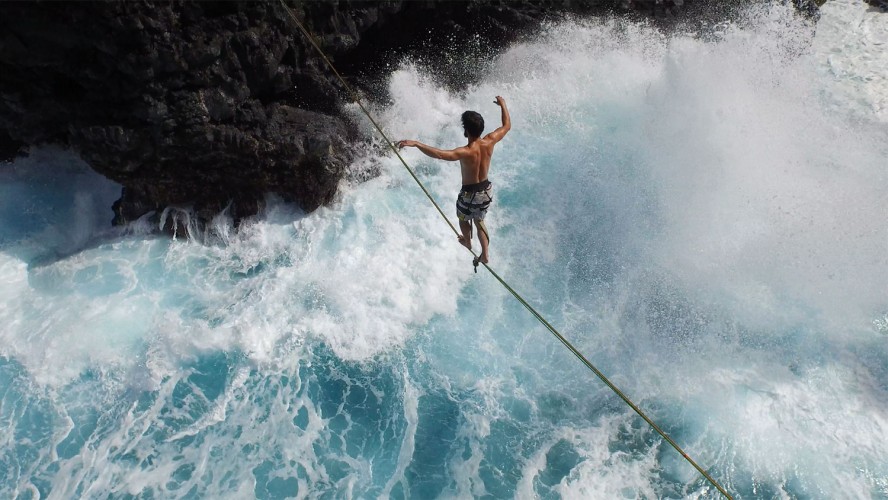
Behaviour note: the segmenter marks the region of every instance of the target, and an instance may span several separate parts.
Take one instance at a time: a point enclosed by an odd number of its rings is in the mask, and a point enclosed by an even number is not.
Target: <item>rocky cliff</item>
[[[116,224],[171,205],[190,205],[204,219],[227,207],[236,219],[254,213],[266,193],[276,193],[310,211],[331,200],[360,133],[338,113],[345,93],[295,27],[280,2],[231,1],[209,2],[106,1],[102,2],[7,2],[0,4],[0,151],[7,155],[30,145],[59,144],[77,151],[95,170],[124,186],[121,198],[114,206]],[[386,65],[406,55],[419,56],[432,66],[470,39],[469,56],[495,53],[543,18],[568,13],[588,14],[631,8],[649,15],[669,15],[685,2],[665,0],[423,1],[287,1],[287,7],[313,31],[344,74],[372,95]],[[450,71],[448,84],[459,87],[471,80],[471,72]]]

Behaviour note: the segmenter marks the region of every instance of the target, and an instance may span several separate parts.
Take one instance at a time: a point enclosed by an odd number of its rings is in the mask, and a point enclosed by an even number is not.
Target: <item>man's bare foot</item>
[[[471,240],[461,235],[457,237],[460,244],[461,244],[470,250],[472,249],[472,247]]]
[[[475,269],[476,274],[477,273],[477,269],[479,264],[487,264],[488,260],[487,256],[476,256],[473,260],[473,265]]]
[[[485,254],[482,253],[478,258],[478,261],[485,264],[489,263],[489,256]]]

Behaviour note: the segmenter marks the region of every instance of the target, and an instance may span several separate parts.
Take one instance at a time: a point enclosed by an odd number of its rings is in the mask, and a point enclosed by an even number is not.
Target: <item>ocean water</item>
[[[194,239],[159,237],[145,220],[125,229],[107,227],[119,187],[92,173],[72,154],[44,147],[0,172],[0,498],[718,498],[718,492],[587,370],[483,270],[474,275],[470,258],[394,157],[369,151],[352,168],[356,179],[369,167],[382,173],[368,182],[344,182],[337,203],[310,214],[270,197],[265,211],[236,233],[223,213]],[[491,129],[499,120],[493,96],[506,96],[514,128],[498,148],[491,173],[496,198],[490,213],[491,265],[737,498],[888,498],[888,17],[855,0],[833,0],[825,4],[815,37],[786,7],[759,8],[706,34],[664,34],[625,20],[575,21],[549,25],[493,61],[479,84],[456,96],[435,83],[435,76],[405,61],[390,76],[391,105],[374,107],[390,135],[454,148],[463,141],[457,117],[465,108],[481,111]],[[460,179],[457,166],[404,150],[423,181],[449,215]],[[163,214],[191,223],[186,206]]]

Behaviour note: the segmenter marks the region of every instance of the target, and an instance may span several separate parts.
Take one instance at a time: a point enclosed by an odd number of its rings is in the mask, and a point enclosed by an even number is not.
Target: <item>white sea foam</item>
[[[623,451],[611,451],[611,443],[625,439],[625,435],[619,436],[621,430],[625,431],[627,423],[618,419],[604,419],[598,427],[566,431],[560,438],[577,447],[582,460],[574,470],[557,485],[556,490],[563,498],[615,498],[620,497],[653,498],[659,496],[657,489],[658,469],[656,449],[634,455]]]
[[[839,112],[849,109],[866,121],[874,117],[884,123],[888,123],[888,75],[885,70],[888,65],[888,18],[875,7],[869,7],[861,0],[831,0],[821,7],[823,17],[817,28],[817,35],[813,44],[814,51],[831,81],[830,92],[836,94],[833,102]]]

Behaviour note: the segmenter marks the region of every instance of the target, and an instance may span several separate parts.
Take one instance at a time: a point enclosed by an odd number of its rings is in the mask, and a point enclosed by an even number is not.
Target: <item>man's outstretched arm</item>
[[[402,140],[397,143],[398,148],[409,147],[415,147],[428,156],[437,159],[452,161],[459,160],[463,155],[465,148],[463,147],[451,150],[443,150],[426,145],[417,141],[409,140]]]
[[[499,142],[508,132],[511,128],[510,116],[504,98],[500,96],[496,96],[496,99],[495,103],[501,107],[501,113],[502,125],[498,128],[486,136],[486,138],[491,139],[496,142]]]

